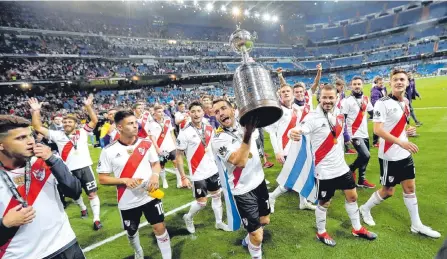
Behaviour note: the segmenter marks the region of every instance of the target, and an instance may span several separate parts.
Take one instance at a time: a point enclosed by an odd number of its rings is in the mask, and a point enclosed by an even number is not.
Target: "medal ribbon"
[[[0,163],[0,175],[15,199],[21,203],[23,207],[27,207],[29,205],[28,204],[27,200],[30,188],[31,182],[31,177],[30,173],[31,169],[31,164],[29,160],[26,160],[25,167],[25,176],[24,174],[25,182],[25,199],[21,196],[13,182],[7,173],[1,162]]]

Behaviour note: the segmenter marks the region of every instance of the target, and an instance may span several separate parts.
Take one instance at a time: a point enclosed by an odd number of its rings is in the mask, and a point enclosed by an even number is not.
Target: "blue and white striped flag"
[[[317,200],[317,189],[315,177],[314,175],[315,169],[314,161],[310,144],[310,139],[303,135],[301,141],[292,141],[287,158],[285,162],[282,170],[278,176],[277,179],[278,184],[283,186],[287,189],[293,190],[299,193],[304,197],[313,202]]]
[[[233,231],[240,229],[241,225],[241,219],[238,211],[236,205],[233,195],[228,182],[228,172],[222,160],[217,156],[215,160],[218,168],[219,176],[221,181],[222,191],[224,195],[225,201],[226,210],[227,218],[227,223],[230,230]]]

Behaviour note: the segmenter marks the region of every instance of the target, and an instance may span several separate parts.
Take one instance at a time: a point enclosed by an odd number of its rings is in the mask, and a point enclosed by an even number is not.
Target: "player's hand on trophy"
[[[35,212],[34,208],[30,206],[25,208],[21,205],[17,205],[8,211],[4,216],[2,220],[2,224],[7,228],[16,227],[31,223],[32,221],[35,217]]]
[[[83,104],[86,106],[91,106],[93,103],[93,98],[94,100],[93,94],[91,94],[87,97],[89,98],[84,98],[83,100]]]
[[[276,159],[279,163],[284,164],[285,160],[285,159],[282,152],[279,152],[275,154]]]
[[[132,189],[137,187],[141,184],[142,180],[143,179],[131,178],[121,178],[122,183],[128,188]]]
[[[33,97],[28,100],[28,103],[32,111],[40,111],[42,105],[39,102],[36,98]]]
[[[297,141],[301,140],[302,131],[296,128],[294,128],[290,130],[290,138],[295,141]]]
[[[149,181],[148,188],[149,192],[155,191],[155,190],[159,189],[159,175],[157,174],[152,174]]]

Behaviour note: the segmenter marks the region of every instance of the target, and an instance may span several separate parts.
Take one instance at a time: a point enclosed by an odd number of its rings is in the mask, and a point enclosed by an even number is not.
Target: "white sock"
[[[98,196],[97,195],[94,199],[90,200],[90,204],[93,214],[93,222],[98,221],[100,221],[100,201]]]
[[[206,201],[205,203],[196,201],[192,203],[190,209],[188,213],[189,217],[192,218],[201,210],[205,208],[206,204]]]
[[[171,259],[172,257],[172,253],[171,249],[170,238],[168,233],[166,229],[165,231],[162,235],[158,236],[156,235],[157,242],[163,259]]]
[[[367,209],[369,211],[374,207],[378,205],[385,200],[381,198],[379,194],[379,191],[377,191],[373,193],[369,199],[363,206],[363,208]]]
[[[315,212],[316,220],[316,222],[318,234],[322,234],[326,232],[326,222],[327,212],[327,208],[324,207],[320,205],[317,205]]]
[[[175,172],[177,180],[177,185],[181,185],[181,176],[177,168],[175,168],[174,172]]]
[[[304,204],[308,203],[307,199],[300,194],[299,193],[300,203],[300,204]]]
[[[271,193],[269,198],[275,200],[280,196],[288,191],[284,187],[280,185]]]
[[[358,230],[361,229],[360,217],[358,205],[356,201],[354,202],[349,202],[345,200],[345,208],[351,221],[354,230]]]
[[[160,175],[161,179],[164,180],[166,179],[166,173],[164,167],[162,170],[161,168]]]
[[[407,208],[411,218],[411,222],[412,226],[420,226],[423,224],[422,223],[419,216],[418,207],[417,198],[415,193],[409,194],[405,194],[404,192],[403,196],[404,198],[404,202]]]
[[[75,203],[78,204],[81,209],[82,210],[86,210],[87,208],[85,204],[84,203],[82,195],[81,195],[78,200],[75,200]]]
[[[127,235],[127,237],[131,246],[134,250],[136,252],[142,249],[140,244],[139,233],[138,231],[132,236]]]
[[[252,258],[253,259],[261,259],[262,257],[262,242],[259,246],[255,246],[255,245],[251,243],[250,239],[248,237],[248,249],[250,254]]]
[[[221,223],[222,221],[223,210],[222,205],[221,195],[221,191],[218,191],[220,192],[211,195],[212,197],[212,208],[214,212],[216,220],[216,223]]]

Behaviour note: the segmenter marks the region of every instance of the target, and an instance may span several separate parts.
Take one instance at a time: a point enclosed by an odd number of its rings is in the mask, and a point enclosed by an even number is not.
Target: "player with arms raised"
[[[204,116],[203,105],[199,102],[192,102],[189,107],[191,121],[179,134],[177,140],[177,154],[176,158],[178,170],[184,176],[183,161],[183,154],[185,151],[192,182],[193,180],[194,195],[196,202],[192,204],[188,213],[183,216],[187,229],[191,233],[195,233],[195,229],[193,221],[193,217],[201,210],[205,208],[207,201],[207,195],[209,191],[212,198],[212,208],[214,212],[216,221],[215,225],[216,229],[228,230],[228,228],[222,221],[222,215],[223,213],[221,195],[221,188],[218,170],[215,162],[215,158],[211,149],[211,140],[214,136],[214,128],[210,125],[205,125],[202,120]]]
[[[98,230],[102,228],[100,220],[100,201],[97,192],[97,185],[91,165],[93,164],[88,146],[88,135],[93,131],[96,126],[98,119],[96,114],[92,107],[93,103],[93,95],[91,95],[82,101],[91,121],[82,128],[78,128],[78,118],[73,114],[66,115],[63,119],[63,123],[64,131],[50,130],[42,126],[40,111],[41,105],[36,98],[31,98],[28,102],[31,108],[32,114],[32,125],[34,129],[56,144],[62,159],[70,170],[81,182],[83,188],[88,196],[93,214],[93,229]],[[87,209],[83,201],[82,196],[75,202],[81,207],[81,217],[87,217]]]
[[[99,182],[104,185],[117,185],[117,198],[123,226],[127,232],[127,236],[130,243],[135,252],[135,258],[141,259],[145,257],[140,243],[138,229],[142,213],[152,226],[163,259],[171,259],[171,248],[169,235],[165,227],[163,205],[161,200],[148,195],[148,191],[152,193],[159,188],[159,179],[160,165],[158,157],[153,144],[150,140],[138,137],[138,123],[136,118],[131,111],[118,111],[115,115],[115,122],[120,133],[120,138],[102,150],[98,164]]]
[[[270,212],[269,200],[269,196],[265,180],[262,164],[258,155],[258,149],[256,143],[257,135],[259,134],[256,130],[256,122],[251,122],[246,125],[244,130],[235,119],[235,112],[230,103],[225,100],[217,100],[213,102],[213,107],[216,117],[221,125],[219,132],[212,140],[212,149],[214,154],[218,156],[218,163],[222,163],[227,170],[229,186],[234,197],[235,202],[244,226],[249,233],[242,242],[243,246],[247,246],[252,258],[262,258],[262,250],[263,230],[262,226],[269,224],[270,220],[269,216]]]
[[[326,85],[321,89],[320,102],[315,111],[309,114],[300,124],[297,128],[290,130],[289,135],[292,139],[298,141],[302,135],[311,135],[311,144],[315,159],[315,176],[318,182],[318,205],[315,211],[317,230],[317,237],[320,241],[329,246],[335,246],[336,242],[327,234],[326,227],[327,210],[330,204],[331,199],[334,195],[336,190],[343,190],[345,197],[345,207],[352,224],[352,235],[371,240],[376,239],[377,235],[366,230],[360,223],[360,217],[357,202],[357,194],[354,180],[344,159],[343,144],[344,115],[339,110],[335,108],[336,97],[336,89],[330,85]]]
[[[415,192],[415,168],[413,159],[411,153],[418,153],[418,148],[415,144],[408,141],[407,135],[416,133],[414,127],[405,128],[409,121],[410,112],[408,102],[404,97],[405,91],[409,84],[407,72],[400,69],[396,69],[391,72],[390,78],[391,90],[391,94],[382,98],[375,103],[373,120],[374,124],[374,133],[380,137],[379,142],[379,154],[378,152],[382,188],[374,193],[366,203],[359,208],[365,223],[374,227],[375,223],[370,213],[371,209],[393,195],[397,184],[401,184],[404,193],[403,198],[411,219],[411,232],[418,233],[434,238],[440,238],[440,233],[422,224],[419,215],[418,208],[418,204]]]

